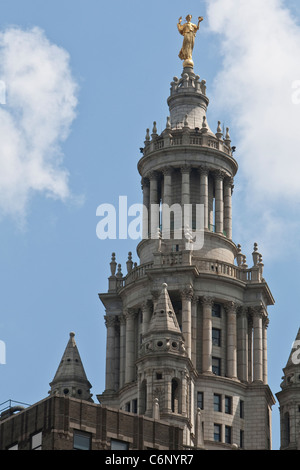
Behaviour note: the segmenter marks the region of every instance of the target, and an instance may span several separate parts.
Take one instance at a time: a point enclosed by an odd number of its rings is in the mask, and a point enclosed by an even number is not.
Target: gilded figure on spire
[[[195,38],[196,34],[200,27],[200,23],[203,21],[203,17],[198,17],[198,25],[191,23],[192,15],[187,15],[186,20],[187,22],[181,25],[182,17],[179,18],[177,26],[179,33],[184,36],[183,44],[179,54],[179,59],[184,60],[183,67],[193,67],[194,63],[193,64],[192,56],[194,45]]]

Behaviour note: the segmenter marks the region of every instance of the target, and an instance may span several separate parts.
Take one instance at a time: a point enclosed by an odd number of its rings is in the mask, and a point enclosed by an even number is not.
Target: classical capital
[[[232,301],[230,301],[224,304],[224,308],[227,314],[228,313],[237,313],[238,308],[239,306],[240,305]]]
[[[214,299],[211,297],[207,296],[203,296],[201,299],[201,302],[203,306],[207,306],[212,307],[214,303]]]
[[[116,317],[111,315],[105,315],[104,318],[106,327],[109,328],[114,327],[116,324]]]
[[[152,180],[157,180],[158,178],[158,173],[155,171],[151,171],[147,174],[147,178],[151,181]]]
[[[142,190],[144,187],[148,187],[150,186],[150,182],[148,178],[144,177],[142,177],[141,182]]]
[[[191,170],[191,166],[186,164],[185,164],[181,166],[180,169],[182,174],[189,174]]]
[[[182,290],[180,292],[182,300],[192,300],[194,294],[193,287],[194,286],[190,285],[188,286],[187,286]]]
[[[225,172],[221,170],[215,170],[213,173],[216,180],[224,180],[226,176],[227,176]]]
[[[135,318],[136,312],[132,309],[126,309],[124,312],[124,316],[126,320],[127,321]]]
[[[173,172],[173,168],[169,166],[162,168],[161,172],[162,172],[164,176],[171,176],[172,172]]]

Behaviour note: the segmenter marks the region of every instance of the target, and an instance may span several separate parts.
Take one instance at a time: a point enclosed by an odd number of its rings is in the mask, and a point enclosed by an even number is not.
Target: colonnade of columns
[[[265,310],[262,306],[254,307],[244,307],[228,301],[224,304],[223,314],[227,317],[224,323],[226,330],[222,332],[223,346],[218,357],[222,363],[220,375],[246,382],[258,381],[267,384],[267,334],[268,320]],[[106,315],[107,337],[106,368],[106,390],[116,390],[136,380],[137,338],[136,312],[128,310],[121,315]],[[212,337],[213,321],[212,311],[215,299],[208,297],[195,298],[192,288],[186,288],[181,291],[182,309],[182,315],[181,328],[185,343],[186,354],[200,373],[209,374],[215,373],[213,363],[213,341]],[[152,301],[146,301],[142,307],[143,320],[140,327],[139,334],[147,333],[152,311]],[[197,318],[200,312],[198,307],[201,302],[202,319],[201,336],[197,330]],[[201,365],[197,361],[197,357],[201,357]],[[196,352],[201,346],[201,355]]]
[[[214,231],[220,234],[225,234],[230,240],[232,237],[232,201],[233,179],[221,170],[212,170],[202,167],[196,169],[198,173],[199,177],[199,201],[194,201],[191,197],[191,171],[195,169],[189,166],[184,166],[180,168],[181,172],[181,196],[172,197],[172,176],[175,169],[167,166],[160,171],[154,171],[150,173],[144,178],[142,178],[143,200],[143,204],[146,209],[143,218],[143,228],[144,226],[143,238],[148,238],[148,233],[155,236],[160,225],[159,211],[154,208],[161,203],[170,206],[173,204],[179,204],[183,207],[186,204],[202,204],[204,208],[204,229]]]

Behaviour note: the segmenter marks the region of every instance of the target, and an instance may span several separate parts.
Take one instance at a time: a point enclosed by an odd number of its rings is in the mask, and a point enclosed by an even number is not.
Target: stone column
[[[151,300],[148,299],[143,303],[142,308],[143,321],[143,325],[142,332],[143,330],[143,335],[147,333],[149,326],[149,325],[151,318],[152,303]]]
[[[143,239],[147,239],[149,235],[150,225],[150,209],[149,211],[150,203],[150,184],[149,179],[145,178],[142,178],[143,201],[143,229],[142,233],[143,235]]]
[[[162,206],[162,232],[163,238],[168,237],[166,238],[170,237],[170,233],[164,233],[164,232],[168,227],[171,228],[171,221],[169,220],[165,221],[165,217],[170,217],[170,211],[168,210],[164,211],[164,204],[168,206],[168,208],[170,208],[172,204],[172,170],[170,167],[166,167],[162,170],[164,177],[163,189]]]
[[[120,315],[119,317],[120,327],[120,380],[120,387],[121,389],[124,385],[125,381],[125,365],[126,345],[126,320],[124,315]]]
[[[135,312],[128,310],[124,313],[126,320],[126,345],[125,368],[125,383],[129,383],[135,381]]]
[[[224,306],[227,314],[227,376],[230,378],[237,378],[237,349],[236,312],[237,307],[234,302],[229,302]]]
[[[203,297],[201,300],[203,308],[203,333],[202,344],[203,348],[202,355],[202,372],[210,374],[212,373],[212,311],[213,299],[208,297]]]
[[[192,213],[189,213],[188,208],[189,207],[184,207],[190,204],[190,172],[191,168],[187,166],[185,166],[181,168],[182,178],[181,197],[182,215],[183,217],[182,222],[183,220],[182,226],[184,230],[185,226],[186,225],[188,225],[190,229],[191,227],[192,229]]]
[[[263,349],[262,326],[262,310],[261,306],[256,308],[252,309],[253,315],[253,381],[257,381],[262,382],[263,380]]]
[[[214,185],[213,176],[210,172],[209,174],[208,181],[208,220],[209,230],[213,232],[214,230],[215,232],[214,223]]]
[[[198,297],[193,296],[192,301],[192,315],[191,336],[191,359],[194,367],[196,368],[197,360],[197,317],[198,301],[199,301]]]
[[[192,286],[189,286],[182,291],[181,290],[182,310],[182,333],[184,337],[185,343],[185,348],[188,356],[191,360],[192,343],[191,338],[192,340],[192,318],[191,303],[193,295],[193,291]]]
[[[208,230],[209,223],[208,208],[208,170],[205,168],[201,168],[200,171],[200,202],[204,207],[204,230]]]
[[[106,356],[106,377],[105,390],[115,390],[115,329],[116,317],[112,315],[107,315],[104,317],[107,330]]]
[[[216,233],[223,234],[224,222],[223,223],[224,212],[223,189],[223,180],[224,176],[222,171],[218,171],[216,172],[215,173],[215,225],[215,229]]]
[[[266,316],[263,321],[263,380],[264,384],[268,384],[268,377],[267,358],[267,329],[269,324],[269,320]]]
[[[247,307],[240,307],[238,313],[239,326],[239,330],[238,339],[239,337],[238,346],[238,362],[237,366],[238,378],[243,382],[248,382],[248,326],[247,311],[248,311]]]
[[[156,207],[159,205],[158,190],[158,176],[156,172],[152,172],[149,174],[150,184],[150,207],[149,214],[151,238],[156,238],[158,229],[159,227],[159,207]]]
[[[179,409],[179,413],[180,411],[183,416],[187,416],[187,404],[188,384],[188,378],[185,371],[183,371],[181,377],[181,406]]]
[[[248,317],[248,381],[252,383],[253,377],[253,320],[251,312],[249,312]]]
[[[232,198],[233,182],[233,178],[225,178],[224,183],[224,229],[226,233],[227,238],[232,239]]]

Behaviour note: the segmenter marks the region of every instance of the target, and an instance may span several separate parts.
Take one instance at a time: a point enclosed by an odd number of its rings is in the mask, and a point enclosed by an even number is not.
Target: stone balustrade
[[[217,138],[210,134],[203,133],[203,131],[191,131],[190,129],[186,129],[186,131],[179,131],[173,130],[169,132],[164,131],[160,136],[152,134],[152,140],[146,140],[144,149],[143,150],[143,155],[146,156],[153,152],[170,147],[187,145],[201,147],[210,148],[221,151],[232,157],[232,150],[230,144],[230,140],[222,140]]]
[[[251,283],[259,283],[264,282],[263,275],[263,262],[255,263],[250,269],[246,264],[236,265],[219,260],[202,258],[194,255],[192,251],[186,250],[187,251],[171,252],[166,253],[160,252],[154,253],[154,261],[152,262],[137,266],[132,269],[124,276],[119,274],[110,277],[110,284],[115,277],[114,288],[112,290],[118,291],[120,289],[129,285],[134,282],[147,277],[147,272],[153,268],[164,267],[166,268],[171,267],[195,266],[200,273],[205,273],[218,276],[222,276],[236,280]]]

